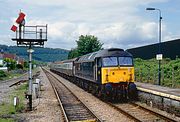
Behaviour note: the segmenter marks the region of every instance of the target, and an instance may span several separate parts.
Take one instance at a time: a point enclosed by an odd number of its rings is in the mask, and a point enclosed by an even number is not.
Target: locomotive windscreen
[[[117,57],[107,57],[103,58],[103,66],[106,66],[104,67],[109,66],[117,66],[118,64],[118,62]]]
[[[132,57],[118,57],[119,65],[122,66],[132,66],[133,64],[133,62]]]
[[[104,67],[113,66],[119,66],[117,65],[122,66],[132,66],[133,65],[133,61],[132,57],[105,57],[102,59],[102,63]]]

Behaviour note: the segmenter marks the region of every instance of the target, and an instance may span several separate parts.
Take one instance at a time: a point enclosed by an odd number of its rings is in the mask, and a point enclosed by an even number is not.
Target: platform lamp
[[[158,52],[156,56],[156,58],[158,61],[158,85],[161,85],[161,62],[163,55],[161,53],[161,20],[162,22],[161,10],[157,8],[146,8],[146,10],[153,10],[151,11],[155,10],[159,12],[159,39],[158,48]]]

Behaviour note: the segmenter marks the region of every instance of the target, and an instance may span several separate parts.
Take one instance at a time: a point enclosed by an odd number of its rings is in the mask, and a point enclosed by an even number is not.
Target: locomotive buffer
[[[34,47],[42,47],[44,46],[44,42],[47,41],[47,24],[45,25],[27,26],[25,26],[25,15],[24,13],[20,11],[18,18],[17,17],[16,22],[11,28],[12,31],[16,32],[16,37],[14,38],[12,38],[12,40],[17,42],[17,46],[24,46],[28,47],[28,49],[27,51],[29,55],[29,83],[28,94],[27,94],[29,101],[29,108],[28,108],[31,112],[32,108],[32,53],[35,51],[31,48]],[[20,27],[17,27],[18,26]]]

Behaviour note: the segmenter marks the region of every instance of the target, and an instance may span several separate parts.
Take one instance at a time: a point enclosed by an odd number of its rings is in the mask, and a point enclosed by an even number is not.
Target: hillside
[[[36,60],[46,62],[51,62],[67,59],[67,58],[69,51],[67,50],[61,49],[45,48],[36,48],[38,47],[34,48],[36,47],[32,48],[34,49],[33,56],[33,60]],[[25,59],[28,59],[28,55],[27,50],[28,47],[22,47],[12,46],[0,45],[0,49],[3,49],[4,52],[7,52],[15,54]]]

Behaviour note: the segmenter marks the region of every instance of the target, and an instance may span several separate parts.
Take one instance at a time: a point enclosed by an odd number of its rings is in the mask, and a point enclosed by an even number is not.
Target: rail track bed
[[[62,109],[63,113],[63,118],[64,116],[65,121],[87,121],[96,122],[100,121],[96,116],[96,115],[91,112],[86,106],[86,105],[79,100],[71,91],[54,76],[48,72],[49,71],[44,70],[46,74],[54,89],[60,103],[60,105]]]
[[[117,104],[107,103],[111,106],[123,114],[132,119],[135,121],[140,122],[176,122],[178,121],[174,119],[161,114],[147,108],[135,103],[120,103]]]

